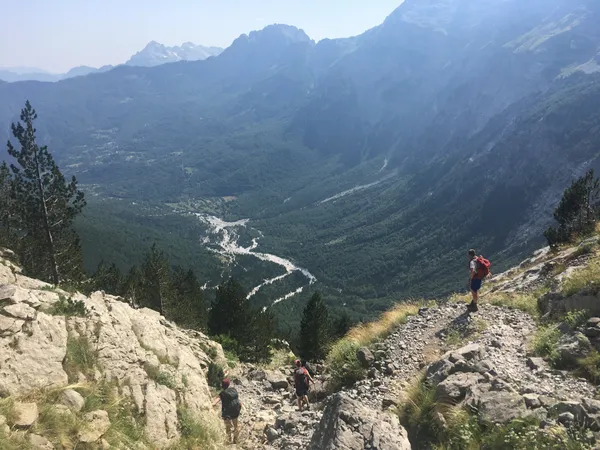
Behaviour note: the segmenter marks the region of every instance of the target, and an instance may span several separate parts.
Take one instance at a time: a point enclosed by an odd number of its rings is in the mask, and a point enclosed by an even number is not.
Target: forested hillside
[[[220,55],[204,61],[167,64],[153,68],[119,67],[109,72],[52,83],[29,82],[0,84],[0,136],[8,137],[9,125],[28,98],[40,114],[38,137],[49,146],[65,173],[75,173],[90,203],[78,225],[88,268],[95,267],[100,260],[114,261],[124,269],[142,259],[141,249],[156,241],[183,266],[190,267],[212,287],[231,274],[240,276],[248,287],[258,286],[266,278],[280,276],[282,267],[245,254],[231,260],[206,249],[211,231],[191,213],[209,214],[232,220],[250,218],[249,224],[238,228],[240,247],[248,248],[256,238],[257,251],[287,258],[317,277],[314,284],[297,272],[263,288],[251,300],[262,307],[289,293],[299,291],[274,308],[283,321],[297,322],[301,308],[314,287],[322,291],[327,302],[339,311],[343,304],[358,319],[385,309],[392,299],[440,295],[463,287],[466,248],[477,247],[501,269],[540,243],[558,198],[570,181],[591,167],[599,168],[600,134],[600,4],[591,0],[407,0],[378,27],[352,38],[313,42],[302,30],[278,24],[240,37]]]

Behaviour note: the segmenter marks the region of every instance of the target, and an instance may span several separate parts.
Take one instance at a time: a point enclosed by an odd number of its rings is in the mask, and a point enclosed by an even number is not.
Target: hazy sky
[[[381,23],[403,0],[165,0],[23,0],[0,0],[0,15],[3,19],[0,29],[0,66],[32,66],[55,72],[63,72],[77,65],[97,66],[122,63],[152,40],[168,45],[178,45],[187,41],[204,45],[228,46],[239,35],[275,23],[285,23],[302,28],[313,39],[353,36]]]

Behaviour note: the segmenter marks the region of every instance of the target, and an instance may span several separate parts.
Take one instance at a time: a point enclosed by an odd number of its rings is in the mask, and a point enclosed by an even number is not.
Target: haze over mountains
[[[248,248],[256,237],[261,251],[287,258],[311,273],[331,303],[360,315],[374,314],[399,298],[440,295],[465,285],[465,251],[472,246],[482,250],[500,269],[541,243],[541,231],[549,223],[554,205],[571,179],[591,167],[600,168],[600,3],[588,0],[407,0],[379,26],[353,38],[315,41],[294,26],[277,25],[243,35],[219,55],[205,60],[146,67],[121,66],[104,73],[48,85],[29,82],[0,84],[0,138],[7,139],[9,127],[27,98],[39,112],[38,135],[49,146],[65,172],[75,173],[90,197],[103,201],[87,213],[92,217],[80,230],[92,254],[89,265],[134,251],[135,241],[127,231],[142,226],[146,236],[161,236],[175,254],[176,239],[198,247],[198,269],[217,284],[221,273],[261,274],[256,283],[282,274],[281,268],[239,256],[237,266],[207,253],[177,211],[202,212],[232,219],[250,218],[249,226],[238,228],[240,246]],[[301,274],[293,274],[263,289],[252,299],[261,304],[307,285]],[[303,301],[306,290],[281,303],[283,316]],[[180,218],[167,221],[165,208]]]
[[[205,59],[209,57],[218,55],[224,49],[217,47],[207,47],[187,42],[179,46],[169,47],[154,41],[152,41],[143,49],[135,54],[124,64],[131,66],[144,66],[149,67],[171,62],[184,61],[196,61]],[[67,73],[61,74],[55,74],[36,68],[22,68],[0,67],[0,79],[7,82],[26,81],[43,81],[52,82],[79,76],[83,76],[93,73],[99,73],[114,69],[113,65],[106,65],[99,68],[84,66],[80,66],[70,69]]]

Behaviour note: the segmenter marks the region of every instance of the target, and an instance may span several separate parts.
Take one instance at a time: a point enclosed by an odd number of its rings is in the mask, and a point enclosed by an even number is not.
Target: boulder
[[[482,345],[476,344],[469,344],[453,352],[460,355],[468,361],[474,359],[478,360],[482,359],[485,354],[485,350]]]
[[[285,375],[278,371],[266,371],[266,380],[270,385],[273,390],[286,389],[290,385]]]
[[[457,373],[450,375],[436,386],[436,396],[438,400],[456,402],[463,400],[470,389],[481,381],[483,381],[483,377],[476,373]]]
[[[554,417],[558,417],[564,413],[569,413],[573,416],[575,421],[580,424],[583,424],[587,415],[587,414],[581,403],[576,401],[560,401],[549,408],[549,412],[550,416]]]
[[[589,339],[581,333],[577,333],[574,335],[563,335],[560,340],[557,346],[557,351],[564,362],[568,363],[572,363],[584,357],[589,353],[591,346]]]
[[[429,365],[426,372],[426,377],[427,381],[435,384],[439,383],[449,376],[451,372],[454,367],[453,363],[447,359],[441,359]]]
[[[539,398],[536,394],[524,394],[523,397],[525,401],[526,407],[530,409],[535,409],[539,408],[543,405],[542,404]]]
[[[495,423],[505,424],[515,419],[525,417],[527,413],[525,401],[519,394],[501,391],[490,391],[481,395],[477,400],[477,407],[480,421],[496,424]]]
[[[528,358],[526,363],[528,367],[532,370],[539,370],[544,368],[547,366],[543,358],[537,357],[532,357]]]
[[[110,420],[107,412],[103,410],[97,410],[86,414],[83,417],[85,423],[79,433],[79,440],[84,443],[93,443],[99,440],[108,430],[110,426]]]
[[[85,402],[84,398],[77,392],[71,389],[66,389],[68,390],[63,391],[60,398],[60,403],[68,407],[73,411],[77,412],[81,410],[84,406]]]
[[[347,394],[339,393],[329,398],[320,423],[314,433],[309,446],[309,450],[332,450],[336,449],[355,450],[375,449],[380,450],[410,450],[411,446],[406,431],[400,424],[396,415],[385,412],[369,409],[356,400],[352,400]]]
[[[37,404],[35,403],[15,403],[14,406],[14,426],[21,428],[27,428],[31,426],[35,423],[39,416]]]
[[[371,351],[366,347],[362,347],[357,350],[356,355],[357,358],[361,365],[365,368],[369,368],[373,363],[375,359],[375,358]]]

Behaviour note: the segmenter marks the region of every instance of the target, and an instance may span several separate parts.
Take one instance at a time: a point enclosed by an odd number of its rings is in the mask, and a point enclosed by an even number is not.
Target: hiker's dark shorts
[[[303,397],[307,395],[308,395],[308,389],[306,388],[299,388],[301,389],[296,389],[296,393],[297,397]]]
[[[482,280],[480,279],[473,278],[471,281],[471,290],[475,292],[479,291],[481,287],[482,283]]]

